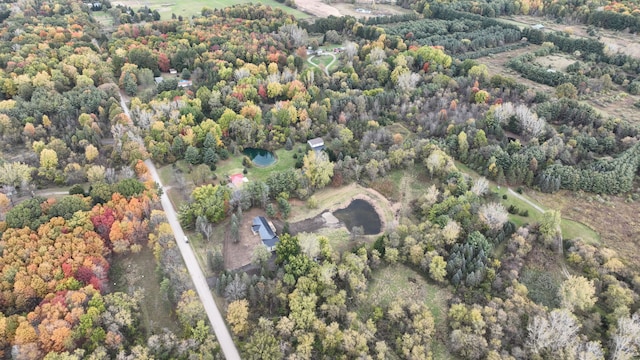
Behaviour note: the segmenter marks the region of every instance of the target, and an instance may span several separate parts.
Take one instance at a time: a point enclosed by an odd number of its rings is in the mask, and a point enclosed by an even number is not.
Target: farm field
[[[640,110],[632,105],[640,100],[640,96],[627,94],[621,86],[614,84],[614,89],[607,92],[595,93],[579,97],[580,101],[591,106],[604,116],[613,116],[632,121],[636,123],[640,124]],[[486,65],[490,76],[497,75],[507,76],[513,78],[519,83],[523,84],[534,90],[551,95],[555,94],[555,88],[551,86],[539,83],[523,77],[516,71],[506,66],[509,60],[523,54],[532,53],[540,49],[540,45],[530,44],[529,46],[505,52],[476,59],[477,62]],[[566,67],[577,60],[573,55],[562,53],[557,53],[552,55],[536,58],[534,63],[558,71],[564,71]]]
[[[309,15],[301,11],[284,5],[273,0],[263,0],[259,1],[243,0],[192,0],[175,2],[160,0],[118,0],[113,4],[121,4],[136,9],[146,6],[153,10],[157,10],[160,14],[162,20],[166,20],[171,19],[173,13],[177,16],[190,17],[194,15],[200,15],[202,8],[206,7],[211,8],[222,8],[238,4],[253,3],[259,3],[280,9],[300,19],[309,17]]]

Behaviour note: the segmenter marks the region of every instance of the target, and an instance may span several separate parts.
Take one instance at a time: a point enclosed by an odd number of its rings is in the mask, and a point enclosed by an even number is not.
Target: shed
[[[317,138],[311,139],[307,141],[308,145],[315,151],[321,151],[325,148],[323,139],[319,137]]]

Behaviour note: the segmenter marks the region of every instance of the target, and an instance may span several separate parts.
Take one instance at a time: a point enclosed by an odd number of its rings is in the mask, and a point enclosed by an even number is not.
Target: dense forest
[[[614,251],[612,239],[567,232],[562,212],[517,202],[527,192],[566,197],[568,193],[584,194],[594,201],[634,204],[640,199],[640,126],[633,116],[619,118],[593,107],[593,102],[612,93],[637,100],[628,113],[639,111],[640,59],[610,51],[596,38],[519,26],[499,20],[501,16],[523,14],[635,33],[640,29],[637,3],[530,1],[399,1],[409,14],[361,19],[348,16],[301,20],[265,5],[238,5],[222,9],[203,9],[199,17],[159,21],[159,11],[101,4],[117,20],[109,33],[96,21],[95,10],[76,0],[0,4],[0,304],[0,359],[215,359],[223,356],[184,264],[159,198],[167,191],[206,272],[212,275],[212,289],[243,359],[631,359],[640,356],[640,269],[633,255]],[[330,205],[322,200],[349,187],[370,190],[392,205],[380,234],[365,234],[357,227],[336,232],[294,231],[298,216]],[[250,249],[251,262],[241,269],[229,268],[229,248],[240,242],[247,212],[262,214],[277,224],[280,237],[273,255],[262,244]],[[150,253],[160,294],[146,294],[131,284],[117,285],[123,274],[117,263]],[[170,305],[172,328],[153,324],[144,303],[156,295]],[[279,155],[279,170],[258,167],[242,152],[249,148],[266,149]],[[570,56],[572,63],[560,72],[542,63],[551,56]],[[169,173],[162,188],[151,178],[148,159]],[[497,73],[484,61],[509,54],[504,73]],[[233,184],[230,171],[242,172],[250,180],[240,187]],[[637,224],[628,224],[628,242],[637,247]],[[307,147],[307,140],[320,137],[325,143],[321,152]],[[323,53],[333,59],[317,65]]]

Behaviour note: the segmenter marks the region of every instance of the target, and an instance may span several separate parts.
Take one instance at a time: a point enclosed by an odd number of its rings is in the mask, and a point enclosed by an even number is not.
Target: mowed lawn
[[[272,172],[282,172],[288,169],[294,169],[297,159],[294,159],[294,154],[301,159],[306,153],[297,151],[298,147],[295,147],[294,150],[287,150],[283,148],[275,151],[276,161],[274,164],[265,167],[261,167],[253,164],[253,166],[247,169],[247,174],[245,175],[249,181],[266,181],[266,180]],[[225,176],[229,176],[243,172],[244,167],[242,164],[243,159],[246,155],[241,154],[237,156],[232,156],[228,159],[217,163],[217,168],[214,172],[217,174],[219,179]]]
[[[173,13],[177,16],[190,17],[194,15],[200,15],[202,8],[206,7],[218,9],[235,5],[240,4],[250,3],[267,5],[272,7],[281,9],[287,13],[291,14],[300,19],[309,17],[309,15],[296,9],[291,8],[273,0],[263,0],[259,1],[243,0],[188,0],[182,1],[160,0],[120,0],[115,3],[121,3],[136,9],[146,6],[153,10],[157,10],[160,14],[162,20],[166,20],[171,19]]]

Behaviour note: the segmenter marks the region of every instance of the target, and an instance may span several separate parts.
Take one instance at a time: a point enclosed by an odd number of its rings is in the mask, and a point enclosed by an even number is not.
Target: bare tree
[[[612,339],[613,345],[611,353],[611,360],[626,360],[634,358],[640,354],[640,313],[636,312],[632,317],[621,317],[618,321],[617,331],[616,332]]]
[[[196,229],[201,232],[207,241],[210,241],[210,238],[213,231],[213,224],[212,224],[203,216],[198,216],[196,220]]]
[[[245,298],[246,294],[247,286],[237,273],[232,281],[226,286],[224,296],[228,303]]]
[[[348,62],[352,62],[355,56],[357,55],[358,51],[358,45],[355,43],[350,41],[346,41],[344,45],[344,54]]]
[[[575,316],[568,309],[557,309],[546,315],[536,315],[527,327],[528,335],[529,333],[528,344],[534,354],[539,354],[544,351],[549,351],[557,354],[559,350],[566,349],[576,349],[577,345],[577,335],[580,328],[580,325]]]
[[[479,210],[479,216],[481,221],[488,225],[490,229],[496,231],[502,228],[502,227],[508,220],[508,213],[502,204],[494,202],[482,205]]]
[[[386,54],[384,50],[380,48],[376,47],[371,50],[371,51],[369,55],[369,59],[373,65],[380,65],[386,58]]]
[[[415,90],[416,86],[420,79],[420,75],[416,73],[410,72],[404,72],[398,76],[397,83],[398,88],[404,93],[410,93]]]
[[[293,48],[297,48],[301,46],[306,45],[308,39],[308,35],[306,30],[299,27],[293,24],[287,24],[280,27],[278,34],[284,42]]]
[[[474,183],[471,189],[472,193],[476,194],[477,196],[481,196],[485,194],[487,191],[489,187],[489,183],[487,179],[483,177],[480,177],[474,181]]]

